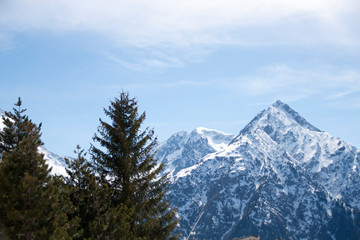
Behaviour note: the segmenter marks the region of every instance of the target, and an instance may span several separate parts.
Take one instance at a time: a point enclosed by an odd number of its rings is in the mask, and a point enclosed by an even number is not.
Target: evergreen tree
[[[137,237],[131,232],[130,228],[131,218],[133,211],[122,204],[118,205],[120,206],[108,208],[105,212],[103,212],[90,223],[89,228],[91,235],[89,239],[96,240],[111,240],[115,239],[120,240],[129,240],[127,239],[136,240],[145,240],[145,238],[141,238]]]
[[[65,158],[67,166],[66,171],[68,175],[66,178],[66,183],[69,189],[68,194],[73,205],[75,210],[70,217],[79,217],[80,221],[80,225],[79,227],[83,232],[81,239],[90,237],[89,226],[90,222],[94,220],[97,212],[100,207],[100,201],[102,200],[99,186],[90,164],[84,157],[84,150],[81,150],[78,145],[75,152],[78,158],[72,159]]]
[[[53,182],[49,169],[42,155],[38,153],[38,148],[42,143],[40,139],[41,133],[40,134],[41,126],[33,123],[27,117],[21,114],[26,110],[20,110],[21,102],[20,97],[18,103],[19,110],[14,108],[14,114],[10,113],[6,115],[14,118],[8,119],[6,127],[1,136],[5,143],[3,143],[3,155],[0,164],[0,221],[10,239],[71,239],[71,236],[74,222],[69,222],[66,214],[61,209],[59,189]]]
[[[77,158],[73,159],[65,159],[67,164],[67,168],[66,170],[68,175],[66,181],[70,189],[69,195],[72,202],[76,209],[73,214],[81,219],[81,223],[80,226],[83,232],[81,239],[134,239],[129,230],[129,219],[132,213],[125,206],[113,207],[111,205],[111,198],[113,194],[113,190],[105,183],[101,183],[100,179],[96,177],[94,172],[93,167],[85,157],[84,151],[78,145],[75,153],[77,154]]]
[[[67,233],[72,239],[82,239],[83,230],[80,227],[80,217],[75,214],[77,209],[70,199],[71,186],[67,185],[64,177],[55,175],[56,176],[52,176],[50,185],[57,190],[56,194],[53,194],[52,198],[53,200],[53,204],[52,208],[58,213],[54,220],[54,224],[52,224],[52,228],[54,232],[54,239],[61,239],[61,232],[65,237]],[[53,198],[56,197],[56,199]]]
[[[26,137],[27,133],[26,127],[29,121],[29,117],[23,114],[26,110],[21,108],[22,102],[19,96],[17,103],[14,104],[13,113],[5,111],[5,115],[1,117],[5,127],[0,133],[0,153],[4,152],[9,152],[15,148],[20,141]],[[37,140],[39,145],[41,144],[40,138],[40,134]],[[38,127],[39,131],[41,127],[41,122]]]
[[[91,149],[92,158],[99,176],[113,189],[114,193],[111,201],[112,207],[123,206],[132,211],[129,228],[134,237],[146,239],[162,239],[177,238],[177,236],[173,236],[173,231],[177,223],[175,219],[175,210],[171,208],[166,196],[168,189],[168,182],[167,175],[160,177],[160,173],[163,169],[163,165],[156,162],[155,155],[155,147],[157,143],[153,130],[146,129],[142,131],[141,126],[145,118],[145,113],[139,114],[136,100],[129,97],[128,93],[121,92],[120,97],[112,101],[108,109],[104,109],[105,114],[110,118],[111,122],[107,123],[100,119],[100,125],[98,129],[98,134],[95,134],[94,141],[100,144],[99,148],[93,145]]]

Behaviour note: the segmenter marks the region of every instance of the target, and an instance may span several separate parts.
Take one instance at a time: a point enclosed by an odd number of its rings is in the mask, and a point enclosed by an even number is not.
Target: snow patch
[[[209,145],[216,151],[220,151],[226,148],[231,140],[235,137],[234,135],[226,133],[224,133],[220,131],[212,129],[208,129],[203,127],[198,127],[197,129],[196,127],[196,132],[204,138],[207,139]]]
[[[39,147],[38,150],[39,153],[43,154],[47,164],[52,168],[51,170],[51,174],[56,175],[68,176],[67,175],[65,168],[65,161],[64,157],[53,153],[48,151],[47,149],[43,147]]]

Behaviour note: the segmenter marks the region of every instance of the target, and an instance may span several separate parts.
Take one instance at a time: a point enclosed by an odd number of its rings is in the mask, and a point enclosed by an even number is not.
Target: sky
[[[20,96],[28,115],[36,123],[42,122],[42,139],[47,149],[61,155],[74,156],[73,151],[78,144],[87,150],[99,125],[99,118],[106,119],[102,110],[124,90],[137,100],[141,112],[145,111],[147,117],[143,126],[153,128],[161,143],[177,131],[190,131],[199,126],[236,134],[259,112],[278,100],[285,102],[313,125],[360,148],[360,1],[356,0],[240,0],[154,0],[150,1],[142,0],[0,0],[0,109],[9,111]]]

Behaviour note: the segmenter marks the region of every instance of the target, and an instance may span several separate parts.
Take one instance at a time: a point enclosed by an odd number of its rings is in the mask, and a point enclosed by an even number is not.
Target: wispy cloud
[[[181,67],[185,65],[183,59],[179,58],[168,56],[164,54],[160,54],[160,52],[153,52],[150,54],[146,54],[146,56],[134,57],[131,59],[124,59],[123,60],[124,56],[117,55],[113,53],[107,52],[102,53],[111,61],[123,67],[133,70],[138,71],[142,71],[150,69],[159,68],[177,67]]]
[[[355,108],[359,106],[360,86],[360,71],[356,69],[329,65],[313,65],[310,67],[301,67],[283,63],[284,64],[273,64],[264,66],[246,75],[232,78],[223,78],[204,80],[190,80],[156,81],[137,83],[129,83],[121,85],[121,87],[132,91],[145,90],[155,90],[178,89],[178,91],[186,91],[186,89],[206,89],[207,92],[225,92],[228,96],[233,95],[237,100],[240,96],[244,98],[252,98],[269,99],[272,101],[278,99],[289,102],[317,97],[322,99],[326,102],[335,104],[337,102],[346,103],[350,107]],[[102,87],[113,89],[119,88],[119,86],[104,86]]]
[[[62,33],[76,31],[85,31],[103,35],[121,44],[142,47],[154,46],[183,47],[198,45],[229,44],[263,44],[315,42],[349,44],[358,44],[359,36],[357,22],[360,10],[359,1],[355,0],[320,0],[316,1],[276,0],[241,1],[231,0],[216,1],[198,0],[172,1],[156,0],[152,1],[140,0],[106,0],[79,0],[75,1],[61,0],[3,0],[0,4],[0,25],[6,32],[41,30]]]
[[[354,97],[350,99],[352,100],[346,99],[337,99],[328,103],[328,105],[332,107],[332,108],[339,109],[360,109],[360,98]]]
[[[218,80],[198,81],[180,80],[182,81],[164,82],[159,82],[137,83],[133,83],[118,85],[102,86],[99,88],[106,89],[122,89],[120,88],[126,89],[132,91],[143,90],[164,89],[170,88],[174,89],[184,87],[212,87],[218,84],[219,82]]]
[[[228,82],[229,87],[236,89],[249,96],[276,96],[287,101],[294,101],[316,96],[321,97],[325,100],[332,101],[343,100],[347,98],[355,100],[354,96],[360,95],[360,73],[358,70],[342,68],[327,65],[316,66],[304,69],[292,67],[284,63],[266,66],[251,74],[245,77],[241,77],[235,81]]]

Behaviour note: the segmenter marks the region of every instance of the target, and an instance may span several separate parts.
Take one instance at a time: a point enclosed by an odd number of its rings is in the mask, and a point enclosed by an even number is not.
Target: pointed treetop
[[[18,101],[15,105],[15,106],[19,106],[20,107],[22,103],[20,96],[19,98],[18,96]]]
[[[17,113],[15,112],[22,113],[24,112],[28,109],[21,109],[22,102],[20,97],[18,97],[18,99],[17,103],[13,104],[17,107],[19,108],[17,109],[13,108],[14,112]]]
[[[27,115],[23,114],[26,110],[21,108],[22,102],[20,96],[17,101],[14,105],[13,112],[9,112],[5,111],[1,118],[2,122],[0,125],[1,129],[0,134],[0,154],[4,151],[9,152],[16,148],[19,143],[27,137],[31,137],[33,141],[40,146],[42,143],[40,139],[41,135],[41,122],[38,126],[32,122]]]

